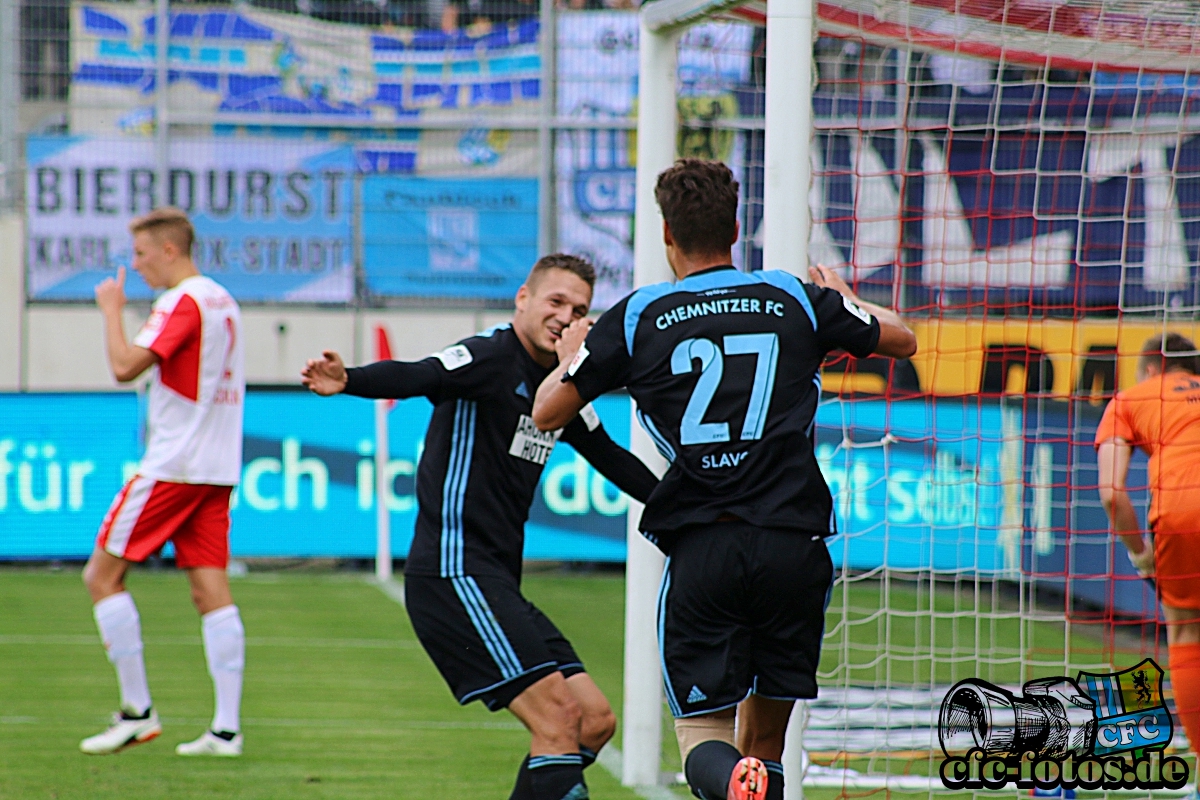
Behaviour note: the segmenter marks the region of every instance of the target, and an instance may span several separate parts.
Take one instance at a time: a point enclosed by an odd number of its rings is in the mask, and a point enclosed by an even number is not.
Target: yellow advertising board
[[[910,359],[921,393],[944,395],[988,393],[1036,393],[1057,398],[1091,398],[1097,403],[1114,391],[1134,385],[1137,358],[1146,340],[1167,331],[1177,332],[1196,342],[1200,336],[1200,323],[1192,321],[1164,325],[1161,321],[1120,319],[1069,320],[1008,318],[979,319],[908,320],[918,339],[918,353]],[[826,368],[823,385],[827,391],[883,392],[886,384],[882,375],[866,373],[861,363],[848,375]],[[892,390],[904,388],[893,373]]]

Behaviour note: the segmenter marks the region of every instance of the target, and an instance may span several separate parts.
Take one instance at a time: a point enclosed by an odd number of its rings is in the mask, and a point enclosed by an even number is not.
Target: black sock
[[[237,732],[231,731],[216,731],[214,730],[210,732],[215,736],[229,742],[233,740],[237,736]]]
[[[510,796],[509,800],[533,800],[533,791],[529,768],[530,756],[527,754],[519,767],[516,782]]]
[[[783,767],[780,762],[767,760],[762,761],[768,773],[768,780],[766,796],[766,800],[783,800],[784,796],[784,778]]]
[[[725,800],[730,779],[734,768],[742,757],[739,751],[728,743],[716,740],[710,740],[701,743],[692,749],[687,758],[685,766],[685,774],[694,794],[702,800]]]
[[[532,800],[532,786],[529,768],[530,755],[526,755],[519,768],[515,785],[509,800]],[[596,761],[597,754],[588,747],[580,745],[581,769],[586,769]]]
[[[579,753],[572,754],[531,756],[528,762],[528,768],[534,800],[588,800],[589,795],[582,773],[582,760]]]
[[[149,719],[152,707],[147,707],[144,711],[138,714],[124,708],[121,711],[121,717],[126,720],[144,720]]]

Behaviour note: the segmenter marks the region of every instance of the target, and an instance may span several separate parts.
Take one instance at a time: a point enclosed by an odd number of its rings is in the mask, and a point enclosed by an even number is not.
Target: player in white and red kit
[[[177,746],[179,755],[241,755],[239,715],[244,661],[244,628],[230,592],[227,575],[230,495],[241,473],[244,380],[240,309],[225,288],[199,273],[190,256],[195,233],[184,212],[164,207],[134,221],[129,228],[134,235],[133,267],[153,289],[166,289],[154,304],[150,318],[131,343],[126,340],[123,321],[125,268],[96,287],[96,299],[104,319],[108,361],[117,381],[130,382],[151,368],[147,446],[136,475],[120,490],[101,525],[96,545],[83,576],[93,601],[96,623],[120,683],[121,707],[108,730],[80,742],[83,753],[106,754],[158,737],[162,730],[152,705],[143,661],[139,614],[123,582],[129,564],[143,561],[172,541],[178,567],[188,572],[193,600],[202,618],[203,643],[217,698],[212,727],[196,740]]]

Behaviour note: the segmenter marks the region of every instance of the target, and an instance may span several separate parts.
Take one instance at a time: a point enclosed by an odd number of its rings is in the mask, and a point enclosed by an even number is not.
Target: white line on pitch
[[[403,607],[405,607],[404,587],[402,582],[394,579],[386,581],[379,581],[373,578],[368,580],[375,585],[385,594],[391,599]]]
[[[623,754],[616,746],[609,744],[600,751],[597,757],[597,762],[619,782],[622,780],[623,768]],[[639,796],[648,800],[678,800],[678,796],[663,786],[647,785],[638,785],[630,788]]]
[[[254,718],[242,718],[243,724],[254,727],[313,728],[353,728],[361,732],[370,731],[414,730],[477,730],[524,731],[524,726],[516,721],[384,720],[370,720],[364,728],[364,719],[324,719]],[[73,727],[82,724],[89,724],[100,717],[77,717],[48,719],[44,721],[33,716],[0,716],[0,724],[49,724],[58,727],[65,725]],[[164,715],[162,722],[168,725],[203,725],[211,722],[211,718],[178,718]]]
[[[314,639],[299,637],[246,637],[246,645],[253,647],[313,648],[350,649],[415,649],[420,646],[416,641],[385,639],[326,638]],[[33,645],[100,646],[100,639],[96,634],[86,635],[0,635],[0,645]],[[145,643],[153,645],[171,645],[202,646],[202,639],[197,636],[151,636],[145,638]]]

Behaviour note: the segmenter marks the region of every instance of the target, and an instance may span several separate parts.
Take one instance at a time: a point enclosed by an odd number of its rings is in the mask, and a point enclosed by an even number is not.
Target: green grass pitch
[[[117,703],[116,680],[97,638],[89,603],[75,567],[57,572],[33,568],[0,570],[0,798],[287,798],[506,798],[529,737],[511,714],[490,714],[478,703],[459,708],[418,644],[403,609],[360,575],[302,572],[257,572],[232,584],[249,635],[243,717],[247,754],[234,760],[183,759],[173,754],[174,745],[197,736],[210,721],[212,698],[195,614],[184,577],[173,571],[136,570],[128,580],[141,612],[151,690],[165,729],[160,739],[113,757],[88,757],[77,752],[78,740],[101,730]],[[902,614],[884,627],[878,582],[835,593],[822,663],[825,674],[849,668],[853,682],[870,685],[890,673],[893,681],[945,683],[978,672],[970,656],[976,642],[1001,657],[979,676],[1009,682],[1017,678],[1015,665],[1003,657],[1019,639],[1016,620],[1005,619],[979,629],[971,611],[993,611],[991,602],[964,609],[962,597],[892,586],[887,606]],[[624,583],[622,576],[535,570],[525,578],[525,591],[569,636],[619,715],[621,709]],[[593,798],[636,798],[598,765],[586,773]],[[1036,623],[1026,634],[1026,647],[1062,648],[1062,628]],[[672,727],[664,712],[663,768],[680,769]],[[929,765],[878,758],[860,769],[924,772]],[[836,798],[839,792],[808,790],[806,798]],[[856,621],[851,629],[835,627],[838,618]]]
[[[152,694],[165,730],[159,739],[112,757],[89,757],[78,753],[78,740],[102,729],[118,703],[115,676],[98,641],[86,594],[74,568],[60,572],[17,570],[0,571],[0,798],[94,799],[99,798],[507,798],[517,766],[527,748],[528,734],[509,713],[490,714],[477,703],[459,708],[417,642],[402,608],[360,577],[266,574],[235,581],[233,588],[247,628],[247,660],[243,712],[246,752],[241,759],[185,759],[173,755],[174,744],[196,737],[209,723],[213,702],[196,618],[182,574],[136,570],[128,582],[140,608]],[[575,578],[536,574],[528,580],[528,591],[569,633],[597,680],[619,710],[623,581],[618,577]],[[587,772],[594,798],[636,798],[598,766]]]

